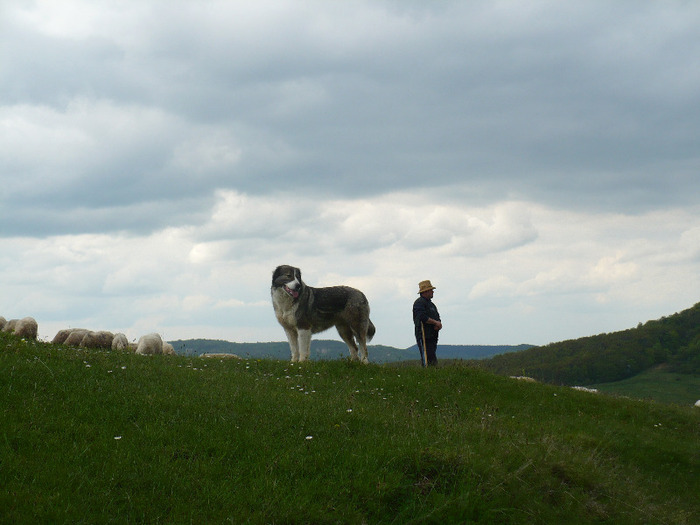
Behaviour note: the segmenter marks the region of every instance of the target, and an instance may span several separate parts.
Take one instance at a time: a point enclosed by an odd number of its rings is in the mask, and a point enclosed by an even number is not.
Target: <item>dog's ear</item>
[[[281,285],[287,283],[288,267],[281,265],[274,270],[272,277],[272,282],[274,286],[274,284]]]
[[[299,268],[295,268],[295,273],[294,271],[295,277],[301,284],[302,281],[301,276],[301,272]]]

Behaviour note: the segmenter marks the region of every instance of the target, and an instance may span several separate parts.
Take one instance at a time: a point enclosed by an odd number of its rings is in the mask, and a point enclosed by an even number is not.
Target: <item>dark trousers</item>
[[[417,337],[417,343],[420,353],[422,366],[437,366],[437,359],[436,355],[437,345],[438,341],[437,338],[426,338],[425,343],[425,349],[423,346],[423,336]]]

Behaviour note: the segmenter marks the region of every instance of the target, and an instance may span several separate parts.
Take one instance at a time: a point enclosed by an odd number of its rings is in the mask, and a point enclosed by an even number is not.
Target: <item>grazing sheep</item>
[[[128,348],[129,344],[125,334],[121,333],[117,333],[114,337],[112,341],[111,346],[112,350],[124,350]]]
[[[12,320],[8,320],[2,329],[3,332],[12,333],[14,332],[16,324],[20,320],[16,319],[10,319]]]
[[[87,329],[79,328],[67,328],[59,331],[54,337],[52,341],[53,344],[67,344],[66,342],[73,333],[77,332],[79,335],[74,336],[71,339],[71,346],[77,346],[81,342],[83,337],[88,331]]]
[[[580,386],[573,386],[572,388],[576,390],[585,392],[594,393],[598,393],[598,391],[597,389]]]
[[[526,376],[510,376],[510,378],[522,381],[529,382],[537,382],[534,378]]]
[[[63,343],[68,346],[78,347],[82,341],[84,337],[89,331],[85,329],[73,329]]]
[[[0,316],[0,331],[2,331],[7,322],[7,321],[4,317]]]
[[[174,348],[170,343],[166,342],[163,342],[163,354],[166,355],[176,355],[176,351],[175,353]]]
[[[2,327],[2,331],[8,333],[12,333],[17,336],[27,339],[37,339],[38,329],[38,325],[35,319],[31,317],[27,317],[20,319],[13,319],[5,322]]]
[[[15,335],[23,338],[28,339],[36,340],[38,333],[38,323],[34,318],[30,317],[26,317],[17,321],[14,331]]]
[[[111,349],[113,338],[114,340],[114,334],[107,331],[88,331],[84,336],[79,345],[82,348]]]
[[[52,344],[64,344],[66,340],[71,333],[71,332],[75,330],[76,329],[64,329],[57,332],[52,341]]]
[[[696,407],[700,408],[700,400],[699,400],[693,405]]]
[[[136,350],[136,354],[145,355],[163,354],[163,344],[161,336],[156,333],[152,333],[142,336],[139,340]]]

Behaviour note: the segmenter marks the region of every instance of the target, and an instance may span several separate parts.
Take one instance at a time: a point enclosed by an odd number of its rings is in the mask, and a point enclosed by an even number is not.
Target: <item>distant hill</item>
[[[684,374],[700,374],[700,302],[693,307],[676,314],[647,322],[632,329],[559,342],[539,347],[532,347],[521,352],[498,355],[479,362],[479,366],[502,375],[526,375],[545,382],[564,385],[583,385],[614,382],[629,378],[658,365],[667,365],[669,371]]]
[[[288,342],[237,343],[221,340],[197,339],[170,341],[177,353],[183,355],[201,355],[207,353],[223,353],[234,354],[244,358],[270,358],[288,360],[290,355]],[[438,345],[438,358],[449,359],[477,360],[508,352],[515,352],[524,350],[532,346],[523,344],[515,346],[501,345],[497,346],[477,345]],[[368,350],[371,363],[382,363],[412,360],[419,361],[419,354],[416,345],[403,349],[380,345],[369,345]],[[350,356],[345,342],[332,340],[311,340],[311,360],[326,360],[343,359]]]

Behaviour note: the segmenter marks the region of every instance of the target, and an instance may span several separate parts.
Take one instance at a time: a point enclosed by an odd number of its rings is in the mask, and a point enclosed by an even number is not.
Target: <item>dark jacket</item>
[[[426,340],[437,340],[439,332],[433,324],[426,324],[428,318],[440,321],[440,316],[436,306],[430,299],[421,296],[413,303],[413,316],[415,328],[415,335],[417,339],[422,338],[421,323],[424,325]]]

